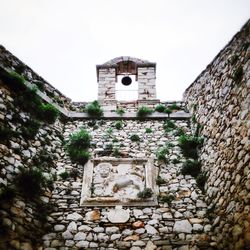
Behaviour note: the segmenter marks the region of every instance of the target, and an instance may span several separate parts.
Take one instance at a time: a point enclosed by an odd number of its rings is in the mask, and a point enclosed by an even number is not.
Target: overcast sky
[[[97,98],[96,64],[100,64],[119,56],[130,56],[148,60],[157,63],[157,97],[163,101],[170,100],[180,100],[184,91],[195,79],[199,74],[212,60],[249,18],[250,14],[250,0],[244,0],[122,0],[13,0],[0,0],[0,38],[2,45],[63,93],[74,101],[91,101]]]

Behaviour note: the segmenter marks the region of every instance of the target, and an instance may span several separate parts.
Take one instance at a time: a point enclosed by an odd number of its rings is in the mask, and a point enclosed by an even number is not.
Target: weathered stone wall
[[[159,206],[129,207],[123,206],[129,213],[130,217],[128,223],[111,223],[108,219],[108,213],[115,207],[109,207],[104,204],[100,207],[84,207],[80,205],[82,178],[84,170],[83,166],[72,163],[66,152],[62,148],[61,157],[57,162],[56,173],[69,172],[77,168],[78,174],[77,178],[68,177],[65,181],[59,177],[55,184],[56,186],[51,200],[58,205],[58,210],[51,214],[53,229],[43,237],[45,249],[58,249],[63,246],[67,249],[77,249],[81,248],[102,249],[209,249],[212,234],[209,220],[206,216],[207,207],[202,192],[197,187],[195,179],[189,175],[184,176],[179,173],[185,159],[178,146],[178,135],[176,135],[178,128],[182,128],[187,134],[191,133],[187,120],[175,121],[176,127],[165,134],[163,127],[164,121],[142,121],[124,120],[121,129],[114,128],[116,121],[106,120],[86,120],[84,121],[69,121],[65,126],[63,137],[67,140],[70,134],[77,132],[81,128],[87,129],[92,136],[91,145],[91,152],[92,158],[102,157],[115,158],[114,149],[119,149],[121,158],[147,158],[151,156],[155,158],[154,164],[163,181],[159,186]],[[166,154],[167,163],[158,161],[155,155],[157,150],[169,144],[169,154]],[[173,201],[169,203],[160,201],[162,196],[173,196]],[[130,136],[136,133],[141,140],[136,142],[131,141]],[[146,128],[150,128],[152,132],[146,134]]]
[[[250,243],[250,208],[249,204],[250,200],[250,180],[249,176],[250,172],[250,149],[249,145],[250,119],[250,67],[249,60],[250,52],[249,48],[250,36],[250,21],[248,21],[239,33],[235,35],[228,45],[224,48],[198,77],[192,85],[185,91],[184,98],[188,105],[189,109],[193,115],[194,126],[197,126],[196,121],[201,128],[200,133],[205,139],[204,146],[200,153],[200,159],[203,165],[203,169],[207,171],[206,200],[209,205],[209,215],[213,220],[212,229],[214,232],[219,249],[249,249]]]
[[[116,74],[116,69],[114,68],[102,68],[98,69],[98,101],[103,102],[113,100],[115,100],[115,92]]]
[[[32,129],[34,129],[34,125],[30,126],[26,125],[34,123],[34,119],[30,113],[24,111],[16,105],[16,94],[13,92],[0,80],[0,128],[1,132],[0,141],[0,186],[1,190],[0,213],[0,249],[37,249],[42,246],[42,236],[50,227],[46,220],[48,213],[45,208],[57,206],[50,203],[51,193],[52,189],[46,189],[44,193],[39,199],[35,198],[27,199],[21,194],[19,189],[15,187],[16,183],[13,181],[20,172],[20,167],[27,170],[37,168],[41,169],[45,177],[53,179],[55,173],[54,164],[60,157],[58,149],[62,147],[61,135],[63,130],[63,124],[58,120],[55,124],[51,125],[41,121],[41,126],[34,137],[30,135]],[[2,192],[7,187],[16,190],[13,199],[7,192],[4,198]]]
[[[141,100],[145,100],[156,99],[156,91],[155,84],[156,76],[155,67],[138,67],[138,99]]]
[[[53,102],[58,103],[58,105],[63,106],[69,109],[71,100],[64,95],[36,73],[28,66],[12,54],[1,45],[0,46],[0,67],[11,70],[15,71],[20,74],[24,76],[26,80],[38,86],[38,89],[42,91],[42,92],[53,100]]]

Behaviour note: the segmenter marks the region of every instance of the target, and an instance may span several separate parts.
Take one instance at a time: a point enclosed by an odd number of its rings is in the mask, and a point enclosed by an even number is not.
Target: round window
[[[132,83],[132,79],[128,76],[124,76],[126,77],[123,77],[121,81],[123,85],[128,86]]]

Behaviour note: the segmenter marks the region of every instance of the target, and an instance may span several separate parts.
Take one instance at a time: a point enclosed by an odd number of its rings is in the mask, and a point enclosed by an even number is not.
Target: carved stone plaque
[[[81,205],[86,206],[112,206],[116,205],[135,206],[142,206],[155,205],[157,204],[156,193],[157,191],[155,183],[155,173],[153,161],[152,159],[148,160],[139,158],[134,159],[128,158],[116,158],[105,157],[101,158],[97,158],[90,161],[85,165],[84,169],[83,184],[82,188]],[[153,192],[153,196],[146,199],[140,199],[136,196],[139,192],[144,190],[146,188],[150,188]]]

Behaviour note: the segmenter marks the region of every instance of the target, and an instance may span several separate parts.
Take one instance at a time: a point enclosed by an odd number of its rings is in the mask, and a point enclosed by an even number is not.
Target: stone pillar
[[[156,80],[155,67],[138,67],[138,80],[137,78],[138,84],[138,100],[145,100],[156,99],[156,95],[155,80]]]
[[[107,101],[107,102],[115,100],[115,93],[116,75],[116,69],[114,68],[110,68],[106,67],[108,68],[98,68],[98,73],[97,71],[98,79],[98,101],[103,102]]]

